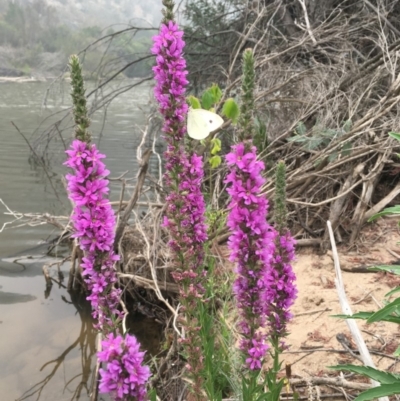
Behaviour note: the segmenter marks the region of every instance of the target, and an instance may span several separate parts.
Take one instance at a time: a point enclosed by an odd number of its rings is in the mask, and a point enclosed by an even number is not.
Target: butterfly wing
[[[196,111],[201,109],[189,109],[187,121],[187,131],[189,136],[194,139],[201,140],[207,137],[210,133],[207,122],[204,118],[202,118],[200,114],[196,113]]]
[[[199,140],[206,138],[210,133],[220,127],[225,122],[220,116],[215,113],[202,109],[190,109],[188,113],[188,119],[187,126],[188,134],[191,138]]]
[[[218,114],[202,109],[195,109],[194,111],[197,115],[201,116],[202,119],[205,120],[208,126],[210,132],[211,132],[217,129],[221,126],[223,125],[224,121]]]

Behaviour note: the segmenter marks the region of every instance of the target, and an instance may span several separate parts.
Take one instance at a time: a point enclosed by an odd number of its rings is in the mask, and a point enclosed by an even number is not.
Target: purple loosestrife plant
[[[240,315],[239,327],[242,337],[240,348],[244,354],[246,365],[251,370],[260,370],[268,348],[266,341],[266,334],[263,330],[266,326],[266,312],[262,295],[265,290],[265,277],[268,273],[273,260],[275,231],[269,226],[266,219],[268,208],[268,202],[265,196],[261,194],[261,187],[265,182],[261,175],[265,165],[256,159],[256,148],[252,146],[246,146],[243,142],[233,146],[231,152],[225,157],[230,170],[225,182],[230,184],[227,191],[231,197],[229,207],[228,226],[232,233],[229,239],[228,245],[231,251],[230,260],[236,263],[236,278],[233,289]]]
[[[293,304],[297,295],[297,289],[295,283],[296,277],[293,271],[291,264],[295,256],[295,241],[291,235],[287,227],[286,188],[286,169],[284,161],[280,161],[277,166],[276,173],[275,202],[274,214],[277,233],[275,240],[275,251],[272,265],[269,273],[265,278],[265,303],[267,306],[267,311],[269,327],[269,335],[274,346],[278,346],[278,340],[284,338],[287,334],[286,326],[291,317],[290,308]]]
[[[254,57],[251,49],[246,49],[243,56],[242,96],[241,114],[238,125],[239,144],[232,147],[231,153],[226,158],[230,171],[225,181],[231,186],[227,189],[231,197],[228,225],[232,232],[229,242],[231,258],[237,265],[237,277],[234,285],[234,289],[241,318],[239,326],[243,338],[240,345],[245,357],[246,364],[250,371],[248,378],[243,377],[243,399],[249,400],[258,399],[261,393],[265,395],[263,385],[258,384],[257,371],[261,370],[268,347],[266,343],[267,336],[272,345],[273,366],[268,371],[263,382],[268,385],[267,400],[278,401],[283,384],[283,379],[278,380],[277,375],[281,367],[279,356],[282,350],[279,343],[280,339],[286,335],[286,323],[290,317],[289,307],[293,304],[296,293],[294,282],[295,278],[290,264],[294,257],[294,242],[287,228],[286,222],[287,214],[285,200],[285,169],[278,165],[275,208],[275,218],[277,229],[271,228],[267,222],[268,202],[265,195],[261,193],[261,187],[265,181],[261,175],[264,165],[261,161],[257,161],[256,149],[253,145],[254,128],[253,121],[254,99]]]
[[[291,264],[295,256],[294,248],[295,241],[288,230],[280,234],[279,232],[275,240],[275,251],[272,265],[268,275],[265,278],[265,290],[264,299],[267,306],[267,311],[269,326],[269,334],[271,338],[284,338],[287,334],[286,325],[292,316],[290,309],[294,302],[297,296],[297,289],[295,285],[296,276],[293,271]]]
[[[159,109],[164,118],[163,130],[167,145],[167,149],[164,155],[166,162],[165,182],[168,188],[169,193],[166,199],[167,206],[163,224],[168,230],[170,237],[169,245],[174,255],[175,270],[173,274],[174,279],[180,284],[180,300],[182,304],[183,319],[186,335],[182,341],[187,357],[187,370],[192,382],[192,391],[197,400],[204,399],[202,390],[203,382],[200,373],[203,367],[203,358],[201,354],[201,341],[198,333],[200,328],[196,314],[196,305],[203,296],[204,290],[202,283],[205,273],[203,269],[204,253],[203,245],[206,239],[205,212],[205,204],[201,189],[201,185],[204,173],[202,157],[185,152],[184,139],[186,132],[186,119],[188,108],[185,98],[185,91],[188,82],[186,78],[187,73],[183,50],[185,43],[183,39],[183,32],[173,20],[173,2],[169,0],[163,0],[165,17],[158,35],[153,38],[154,42],[152,51],[156,56],[156,65],[153,69],[155,76],[156,85],[154,91],[156,99],[159,104]]]
[[[73,169],[74,174],[66,174],[69,196],[75,205],[72,217],[74,229],[73,237],[78,239],[79,244],[85,255],[82,262],[83,275],[87,288],[90,293],[88,297],[92,305],[94,318],[97,319],[97,328],[107,333],[114,330],[115,318],[121,317],[121,313],[118,309],[120,290],[115,288],[116,274],[114,264],[118,257],[113,251],[114,232],[115,220],[114,213],[109,202],[105,197],[108,192],[108,182],[105,178],[109,173],[101,159],[106,157],[97,151],[95,144],[90,145],[79,140],[74,140],[70,150],[65,151],[69,156],[65,165]]]
[[[243,56],[242,95],[241,112],[238,123],[238,130],[239,144],[232,146],[231,152],[225,157],[230,170],[225,182],[230,185],[227,190],[231,198],[229,206],[228,225],[231,231],[228,245],[231,251],[230,260],[236,263],[236,278],[233,288],[240,316],[239,329],[242,336],[240,346],[247,368],[253,371],[260,371],[267,353],[266,333],[267,313],[263,297],[265,290],[266,277],[269,273],[271,264],[273,260],[275,231],[267,222],[268,206],[268,200],[261,192],[261,188],[265,181],[261,174],[264,169],[264,163],[257,160],[256,148],[253,144],[254,127],[253,122],[254,98],[254,60],[252,50],[246,49]]]
[[[105,158],[90,141],[90,136],[87,130],[90,122],[87,116],[86,99],[81,68],[78,57],[72,56],[70,60],[72,88],[72,95],[74,106],[74,118],[77,125],[75,132],[76,137],[67,153],[69,158],[64,164],[73,169],[74,174],[67,175],[69,197],[75,205],[72,217],[74,232],[73,237],[77,239],[80,247],[84,253],[82,266],[84,280],[90,293],[87,298],[91,303],[93,311],[92,315],[97,321],[95,327],[103,332],[105,339],[102,343],[104,349],[97,355],[100,361],[108,364],[100,370],[101,378],[99,387],[101,392],[110,392],[116,401],[142,401],[146,399],[146,384],[151,373],[147,366],[142,366],[144,353],[139,351],[139,344],[134,336],[127,334],[123,338],[119,333],[119,324],[124,315],[119,309],[121,290],[116,288],[114,284],[117,281],[115,263],[119,258],[113,251],[115,223],[115,217],[111,205],[106,197],[109,191],[107,177],[109,173],[101,159]]]

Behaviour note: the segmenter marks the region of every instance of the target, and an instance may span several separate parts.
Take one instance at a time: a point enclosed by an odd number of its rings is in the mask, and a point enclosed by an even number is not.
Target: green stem
[[[279,341],[279,337],[275,336],[271,337],[271,343],[273,350],[273,366],[270,372],[271,374],[270,379],[271,377],[272,387],[272,396],[270,401],[279,401],[280,397],[280,391],[278,391],[279,384],[277,382],[277,376],[279,372],[280,366],[279,355],[280,357]]]

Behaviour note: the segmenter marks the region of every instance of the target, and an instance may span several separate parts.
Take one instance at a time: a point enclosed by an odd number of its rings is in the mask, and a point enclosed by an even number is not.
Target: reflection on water
[[[0,304],[11,304],[16,303],[27,302],[32,301],[36,299],[36,297],[28,294],[22,294],[12,293],[0,291]]]
[[[65,377],[65,384],[62,390],[62,394],[69,394],[67,399],[72,401],[82,399],[83,396],[89,397],[92,382],[91,375],[93,371],[92,367],[94,362],[94,357],[96,350],[95,344],[96,334],[93,328],[90,305],[82,294],[76,294],[70,293],[69,300],[63,295],[62,299],[65,303],[74,307],[80,319],[81,325],[79,333],[77,333],[75,340],[68,345],[59,355],[45,362],[40,366],[39,371],[43,373],[44,377],[33,385],[22,394],[18,401],[34,399],[39,400],[43,392],[47,385],[58,372],[63,369],[65,363],[70,354],[74,351],[80,351],[81,356],[80,361],[80,366],[76,366],[70,375]]]
[[[82,294],[68,293],[57,271],[49,271],[58,285],[53,285],[46,295],[42,292],[47,288],[44,278],[40,274],[43,264],[35,260],[31,264],[25,263],[25,271],[31,274],[27,277],[19,277],[18,270],[14,276],[0,276],[3,288],[0,292],[0,329],[2,341],[0,346],[1,360],[8,362],[0,364],[0,401],[25,400],[59,401],[68,400],[89,400],[93,368],[95,361],[95,333],[92,327],[90,305]],[[69,266],[61,266],[61,277],[67,273]],[[5,287],[9,291],[2,291]]]

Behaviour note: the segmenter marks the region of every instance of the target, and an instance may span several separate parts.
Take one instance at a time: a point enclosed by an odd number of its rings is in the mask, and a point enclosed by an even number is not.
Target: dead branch
[[[115,244],[118,244],[121,238],[122,234],[129,219],[132,211],[136,204],[140,196],[143,186],[147,172],[149,159],[152,153],[150,149],[145,151],[143,157],[142,162],[139,173],[138,178],[137,184],[130,200],[125,209],[123,214],[119,220],[116,230],[115,240]]]

